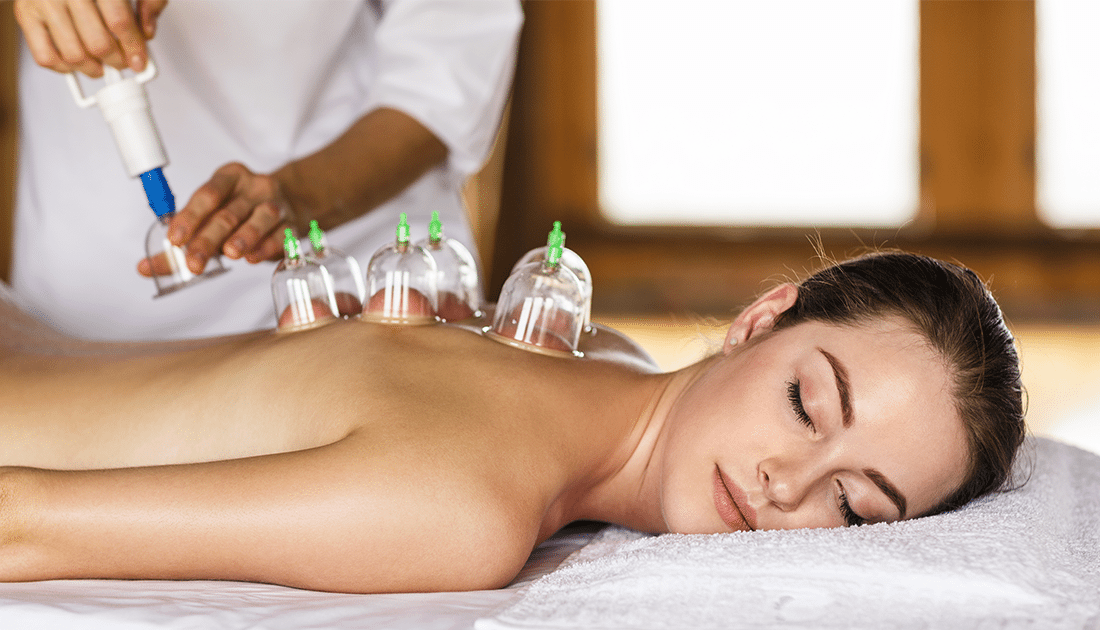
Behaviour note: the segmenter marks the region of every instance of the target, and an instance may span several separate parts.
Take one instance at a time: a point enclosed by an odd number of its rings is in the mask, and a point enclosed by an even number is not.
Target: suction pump
[[[502,288],[491,328],[486,332],[489,337],[506,344],[557,356],[574,356],[580,354],[577,349],[588,309],[589,294],[583,281],[563,262],[564,236],[560,229],[560,223],[555,223],[555,229],[550,232],[542,258],[519,265],[514,269]]]
[[[401,213],[394,244],[382,247],[373,255],[368,264],[366,274],[366,292],[369,297],[362,316],[362,320],[379,323],[409,325],[423,325],[437,322],[438,294],[438,268],[432,256],[421,245],[410,244],[410,232],[406,213]]]

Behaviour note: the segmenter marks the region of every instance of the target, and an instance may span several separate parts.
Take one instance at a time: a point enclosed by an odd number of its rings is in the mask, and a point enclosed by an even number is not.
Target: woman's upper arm
[[[25,528],[15,539],[17,564],[0,573],[8,581],[67,578],[221,579],[269,582],[310,589],[349,592],[379,592],[489,588],[505,581],[515,566],[516,545],[499,546],[513,551],[498,558],[473,556],[494,552],[492,538],[507,534],[486,496],[461,472],[432,471],[407,457],[388,457],[358,434],[333,444],[309,450],[210,463],[94,471],[28,471],[30,483],[17,486],[15,504],[30,518],[18,518]]]

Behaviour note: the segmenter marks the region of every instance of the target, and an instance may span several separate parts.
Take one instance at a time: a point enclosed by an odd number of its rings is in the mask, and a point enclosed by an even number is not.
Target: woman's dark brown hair
[[[1010,482],[1014,460],[1025,438],[1022,384],[1017,351],[1000,309],[983,282],[969,269],[928,257],[900,252],[881,252],[865,255],[822,269],[800,283],[796,303],[776,319],[776,331],[808,320],[851,325],[877,317],[896,315],[910,322],[944,358],[953,378],[956,407],[965,425],[969,443],[970,461],[967,475],[961,486],[931,513],[953,510],[985,494],[1005,488]]]

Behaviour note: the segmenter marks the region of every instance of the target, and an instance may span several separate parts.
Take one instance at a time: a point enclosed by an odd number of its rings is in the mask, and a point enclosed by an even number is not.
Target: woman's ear
[[[727,334],[723,348],[723,352],[728,354],[734,346],[772,328],[777,317],[792,306],[797,299],[798,289],[796,285],[789,283],[785,283],[771,290],[759,298],[751,305],[742,311],[734,321]]]

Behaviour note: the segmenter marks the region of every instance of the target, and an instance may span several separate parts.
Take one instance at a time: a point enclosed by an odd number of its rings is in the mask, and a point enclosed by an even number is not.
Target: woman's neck
[[[564,511],[568,516],[563,525],[574,520],[595,520],[618,524],[641,531],[659,533],[668,531],[661,507],[661,474],[668,416],[678,398],[716,359],[709,358],[675,372],[653,375],[649,380],[649,387],[638,392],[639,412],[633,425],[623,437],[610,457],[595,464],[573,494],[573,502]]]

